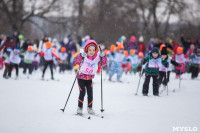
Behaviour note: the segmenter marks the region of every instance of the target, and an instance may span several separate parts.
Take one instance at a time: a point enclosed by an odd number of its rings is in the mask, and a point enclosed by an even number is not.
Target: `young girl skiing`
[[[26,74],[27,67],[29,71],[29,75],[33,74],[32,73],[33,65],[32,63],[36,55],[33,51],[33,50],[32,46],[28,46],[28,48],[24,55],[24,68],[23,73]]]
[[[162,59],[161,57],[160,59],[159,52],[158,48],[154,47],[151,52],[149,57],[145,58],[144,59],[143,64],[146,64],[146,66],[144,70],[145,72],[145,80],[143,86],[143,92],[142,90],[143,96],[148,96],[149,84],[151,76],[153,79],[153,95],[155,96],[159,96],[158,87],[158,75],[159,69],[161,66],[162,63],[165,67],[168,67],[168,63],[167,61]]]
[[[42,77],[42,79],[44,79],[44,75],[48,65],[50,66],[51,75],[51,79],[54,80],[53,71],[53,56],[57,58],[55,59],[59,59],[59,57],[54,53],[57,52],[53,50],[52,45],[50,42],[46,42],[46,48],[45,52],[40,55],[44,56],[45,61]]]
[[[67,56],[69,55],[66,53],[66,49],[67,48],[63,47],[60,49],[59,58],[60,56],[59,67],[60,67],[59,71],[60,73],[63,72],[63,74],[66,68]]]
[[[111,79],[114,74],[117,73],[117,82],[122,82],[120,79],[122,75],[123,71],[122,73],[122,62],[126,60],[126,58],[124,54],[124,49],[123,42],[119,44],[118,44],[117,48],[117,52],[114,53],[113,59],[109,72],[109,81],[113,81]]]
[[[191,65],[190,69],[191,73],[191,77],[192,79],[197,78],[199,73],[200,59],[200,49],[197,49],[195,53],[190,57],[191,61]]]
[[[178,47],[177,49],[177,53],[175,55],[175,61],[179,63],[180,65],[181,66],[177,66],[176,69],[176,78],[180,78],[180,75],[185,72],[185,57],[183,52],[183,48],[182,47]]]
[[[13,48],[15,49],[11,52],[10,57],[10,63],[8,76],[11,78],[11,73],[14,66],[16,70],[16,78],[14,79],[17,79],[18,78],[19,64],[21,61],[20,55],[19,57],[20,52],[19,48],[15,47],[17,48]]]
[[[165,89],[169,81],[170,73],[172,69],[172,65],[175,65],[177,68],[179,65],[180,64],[175,61],[170,58],[172,57],[168,57],[168,54],[166,46],[162,48],[161,51],[161,55],[162,59],[166,60],[168,62],[169,66],[167,67],[166,67],[162,64],[160,68],[159,69],[159,79],[158,77],[159,87],[162,83],[164,87],[164,89]]]
[[[7,79],[8,77],[9,68],[10,64],[10,54],[12,50],[10,47],[8,47],[3,55],[3,57],[5,64],[5,69],[3,75],[3,77]]]
[[[87,90],[88,100],[88,107],[87,109],[89,114],[94,114],[94,112],[92,108],[93,100],[93,86],[92,79],[94,78],[96,71],[97,73],[98,66],[100,66],[102,60],[102,65],[105,66],[107,63],[107,59],[104,53],[105,52],[99,52],[98,45],[94,40],[87,40],[84,47],[84,51],[81,53],[76,57],[73,65],[75,66],[78,65],[80,69],[79,70],[77,77],[78,81],[78,85],[80,92],[78,101],[78,105],[77,114],[83,115],[82,114],[84,97]],[[102,59],[101,61],[100,59],[101,57]]]

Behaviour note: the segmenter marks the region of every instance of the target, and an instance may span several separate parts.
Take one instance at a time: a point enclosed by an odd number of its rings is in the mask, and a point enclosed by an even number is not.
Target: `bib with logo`
[[[98,69],[98,63],[100,59],[99,56],[99,52],[94,60],[91,60],[86,57],[85,57],[80,69],[80,72],[84,74],[91,75],[97,74],[96,73]]]

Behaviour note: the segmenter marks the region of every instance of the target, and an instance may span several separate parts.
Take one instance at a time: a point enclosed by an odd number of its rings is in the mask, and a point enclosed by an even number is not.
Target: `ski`
[[[89,114],[92,116],[99,117],[97,118],[102,118],[103,120],[104,116],[103,115],[93,114]]]
[[[80,114],[73,114],[76,116],[83,117],[81,118],[89,119],[90,121],[91,117],[92,116],[88,116],[83,114],[82,115]]]

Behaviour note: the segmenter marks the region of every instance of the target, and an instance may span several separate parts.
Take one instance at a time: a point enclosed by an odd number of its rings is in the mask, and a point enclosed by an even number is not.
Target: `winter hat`
[[[159,51],[157,47],[154,47],[151,52],[152,53],[159,53]]]
[[[87,40],[84,47],[84,51],[87,52],[89,47],[91,47],[91,46],[95,47],[95,53],[99,52],[98,51],[98,46],[95,40]]]
[[[134,55],[136,51],[133,49],[130,50],[130,55]]]
[[[124,49],[123,42],[117,42],[117,50]]]
[[[167,46],[165,44],[161,44],[160,49],[161,52],[162,50],[162,48]]]
[[[66,48],[64,47],[62,47],[61,50],[61,52],[66,52]]]
[[[144,40],[143,36],[140,36],[139,38],[139,42],[144,42]]]
[[[66,45],[69,41],[69,40],[66,36],[63,40],[63,41]]]
[[[104,53],[107,55],[111,54],[110,53],[110,51],[106,49],[105,48]]]
[[[143,52],[139,52],[138,55],[139,58],[143,59],[144,57],[144,56]]]
[[[115,45],[111,45],[110,47],[110,51],[113,52],[115,51],[116,46]]]
[[[46,48],[48,48],[52,47],[52,46],[51,42],[46,42]]]
[[[131,42],[135,42],[136,41],[136,37],[135,36],[131,36],[130,40]]]
[[[122,42],[123,41],[121,37],[120,39],[119,37],[118,42]]]
[[[20,39],[24,39],[24,37],[21,33],[18,37]]]
[[[10,48],[9,46],[6,50],[7,52],[11,52],[12,50],[11,46]]]
[[[28,46],[28,51],[33,51],[33,47],[32,46]]]
[[[128,56],[128,51],[126,49],[124,52],[125,57],[126,56]]]
[[[15,47],[14,49],[14,53],[15,52],[19,53],[20,51],[21,50],[17,47]]]
[[[167,48],[165,47],[163,47],[161,53],[161,55],[167,55]]]
[[[183,48],[182,47],[178,47],[177,50],[177,52],[183,53]]]
[[[122,34],[121,38],[124,42],[126,39],[127,38],[123,35]]]

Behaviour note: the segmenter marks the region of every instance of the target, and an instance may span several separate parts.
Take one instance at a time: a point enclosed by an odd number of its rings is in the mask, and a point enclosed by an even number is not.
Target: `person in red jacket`
[[[12,36],[8,36],[6,40],[2,45],[0,48],[0,52],[2,49],[5,50],[10,47],[13,51],[16,46],[15,41],[14,43],[14,38]]]
[[[143,36],[140,36],[139,39],[138,50],[139,48],[138,53],[141,52],[144,54],[145,52],[146,46],[145,48],[144,40]]]

